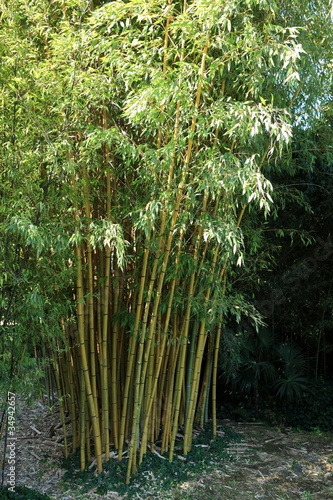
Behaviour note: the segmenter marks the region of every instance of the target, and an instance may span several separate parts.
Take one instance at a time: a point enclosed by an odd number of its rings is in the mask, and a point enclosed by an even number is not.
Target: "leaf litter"
[[[120,494],[110,489],[101,495],[97,491],[96,487],[86,492],[82,484],[64,481],[65,471],[61,466],[63,454],[62,433],[59,417],[59,412],[56,407],[52,410],[38,401],[32,408],[19,399],[17,407],[17,471],[16,484],[29,487],[47,495],[52,499],[70,500],[79,499],[97,500],[102,498],[109,499],[135,498],[145,500],[165,499],[182,500],[231,500],[236,499],[255,500],[292,500],[297,499],[320,500],[333,499],[333,434],[326,432],[300,432],[287,428],[272,428],[260,423],[245,423],[223,420],[219,422],[218,435],[223,440],[225,427],[240,436],[237,442],[231,440],[226,446],[224,453],[225,459],[215,456],[210,442],[193,445],[199,450],[204,450],[208,459],[201,472],[187,480],[177,482],[167,491],[159,489],[158,480],[153,471],[146,471],[144,485],[136,494]],[[0,450],[2,457],[4,440],[2,434]],[[157,451],[156,456],[163,462],[162,458]],[[69,433],[71,423],[67,422]]]

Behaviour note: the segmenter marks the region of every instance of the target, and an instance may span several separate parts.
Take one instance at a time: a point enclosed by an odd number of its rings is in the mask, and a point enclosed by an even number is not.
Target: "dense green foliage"
[[[333,432],[333,419],[331,410],[333,401],[333,383],[321,379],[316,381],[312,379],[307,379],[306,384],[306,389],[299,392],[297,399],[293,401],[283,400],[282,401],[266,394],[261,395],[254,401],[251,395],[228,390],[221,391],[220,398],[221,403],[219,416],[222,418],[231,418],[235,420],[246,421],[258,421],[265,422],[271,425],[282,427],[291,427],[294,429],[302,431],[318,431]]]
[[[277,341],[269,330],[261,329],[255,334],[245,331],[235,334],[226,330],[222,342],[222,350],[226,352],[221,357],[221,376],[226,385],[236,391],[251,395],[254,401],[261,396],[274,396],[283,400],[292,401],[299,398],[302,392],[306,389],[308,369],[306,356],[302,353],[301,349],[292,343]]]
[[[162,435],[163,449],[169,449],[172,461],[178,425],[184,425],[184,455],[190,453],[194,423],[203,424],[211,411],[216,432],[216,372],[221,337],[220,364],[226,379],[258,400],[261,391],[289,401],[298,398],[306,386],[306,375],[330,374],[327,360],[332,348],[331,226],[332,216],[331,84],[332,30],[328,1],[195,0],[190,2],[139,0],[102,2],[9,0],[1,6],[0,54],[3,64],[0,82],[2,155],[0,159],[0,371],[9,368],[7,379],[12,385],[29,369],[38,371],[38,363],[28,362],[31,356],[50,358],[54,364],[56,385],[63,405],[76,425],[72,451],[80,446],[81,469],[90,455],[89,435],[92,426],[98,470],[102,471],[102,447],[108,459],[110,436],[121,456],[126,439],[129,443],[128,481],[150,443]]]

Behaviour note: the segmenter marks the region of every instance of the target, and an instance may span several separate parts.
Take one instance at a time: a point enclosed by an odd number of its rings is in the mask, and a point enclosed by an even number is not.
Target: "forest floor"
[[[167,491],[159,489],[154,476],[154,472],[149,473],[143,487],[134,494],[128,493],[122,496],[110,490],[102,495],[97,494],[96,487],[84,492],[82,482],[64,481],[65,470],[60,466],[64,448],[62,431],[59,421],[59,413],[37,402],[33,409],[18,399],[16,407],[15,437],[16,447],[16,484],[29,487],[47,495],[53,499],[65,500],[84,499],[95,500],[103,498],[110,499],[132,498],[146,500],[164,499],[185,500],[220,500],[243,499],[281,500],[306,499],[319,500],[333,499],[333,434],[318,432],[297,432],[290,429],[268,427],[259,423],[239,423],[227,420],[221,421],[221,425],[237,433],[238,438],[229,442],[226,449],[226,460],[215,459],[212,451],[209,469],[197,474],[189,480],[176,483]],[[2,434],[0,451],[3,458],[4,437]]]

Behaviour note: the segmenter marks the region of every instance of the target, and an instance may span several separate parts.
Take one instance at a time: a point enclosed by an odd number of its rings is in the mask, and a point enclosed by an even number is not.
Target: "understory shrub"
[[[289,426],[301,430],[310,431],[314,430],[327,431],[333,431],[333,416],[331,410],[333,406],[333,381],[317,380],[311,379],[306,382],[306,390],[302,391],[297,400],[290,401],[266,395],[262,395],[256,400],[240,392],[234,391],[225,391],[220,393],[221,403],[219,416],[222,418],[231,418],[240,421],[251,421],[260,420],[272,425],[280,425]]]
[[[25,487],[19,486],[15,486],[15,492],[10,491],[6,488],[0,487],[0,500],[9,500],[13,499],[18,500],[50,500],[50,497],[35,490]]]

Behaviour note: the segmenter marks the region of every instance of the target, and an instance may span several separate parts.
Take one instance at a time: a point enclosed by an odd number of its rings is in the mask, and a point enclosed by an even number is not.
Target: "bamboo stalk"
[[[102,473],[102,466],[101,437],[99,419],[92,392],[86,349],[84,326],[84,315],[83,292],[82,261],[81,247],[77,244],[76,249],[76,253],[78,266],[77,271],[77,312],[78,330],[80,349],[82,371],[83,371],[86,390],[86,395],[92,423],[94,436],[95,448],[95,453],[97,464],[97,471]]]
[[[76,401],[74,385],[73,368],[71,361],[72,359],[71,355],[68,352],[67,362],[69,370],[68,369],[69,377],[69,409],[72,427],[72,450],[73,454],[76,450],[77,444],[76,440],[77,438],[77,428],[76,424],[77,420],[76,414],[77,416],[75,401]]]
[[[201,384],[201,390],[199,398],[198,396],[197,412],[196,410],[195,422],[199,423],[200,427],[203,428],[204,424],[208,419],[207,415],[208,413],[209,393],[212,371],[212,364],[213,358],[214,344],[212,334],[209,337],[209,342],[207,358]]]
[[[88,240],[86,254],[88,275],[87,279],[88,289],[88,304],[89,330],[90,367],[92,392],[96,408],[98,404],[97,399],[96,363],[95,340],[95,329],[94,306],[94,297],[93,274],[92,246]],[[88,177],[87,169],[83,168],[84,190],[84,197],[85,213],[87,220],[91,220],[91,209],[90,209]]]
[[[113,433],[115,449],[119,449],[119,400],[118,395],[120,391],[117,385],[117,371],[118,363],[120,362],[121,354],[118,350],[119,329],[118,324],[114,322],[112,329],[111,359],[111,414]],[[115,277],[113,308],[113,313],[117,314],[119,310],[119,286],[118,282],[117,277],[118,266],[116,266]]]
[[[85,382],[83,370],[81,370],[80,382],[80,386],[81,390],[80,393],[80,469],[81,471],[85,470],[86,464],[86,397]]]
[[[212,383],[212,431],[214,438],[217,434],[217,421],[216,414],[217,416],[216,405],[216,396],[217,378],[218,358],[220,342],[222,327],[222,315],[221,315],[217,330],[215,337],[214,356],[213,362]]]
[[[136,350],[135,349],[136,336],[137,336],[139,329],[139,324],[141,317],[143,302],[143,295],[145,286],[149,253],[149,249],[145,246],[144,253],[139,294],[136,306],[136,314],[133,334],[131,340],[129,347],[129,356],[127,364],[125,384],[123,400],[122,413],[120,425],[119,448],[118,456],[121,461],[122,456],[125,434],[126,418],[128,411],[129,392]]]
[[[67,434],[66,423],[64,408],[63,397],[61,387],[61,382],[59,370],[59,363],[56,359],[54,355],[53,356],[53,363],[55,370],[54,370],[57,389],[58,394],[59,396],[59,400],[60,416],[62,424],[64,439],[64,450],[65,458],[68,458],[68,453]]]
[[[109,313],[110,285],[111,265],[111,247],[106,245],[105,252],[105,280],[103,293],[102,332],[101,359],[101,376],[102,412],[104,447],[106,460],[109,460],[110,456],[110,438],[109,415],[109,398],[108,375],[108,354]],[[106,179],[106,219],[109,220],[111,213],[111,179],[109,163],[110,160],[109,149],[107,145],[105,145],[105,161],[107,170]],[[103,111],[103,129],[106,130],[108,125],[108,118],[105,108]]]
[[[194,366],[192,383],[191,386],[191,392],[187,416],[185,424],[184,437],[184,454],[186,455],[191,449],[193,425],[198,394],[198,387],[200,379],[201,368],[204,350],[207,338],[206,323],[205,317],[201,322],[199,333]],[[219,252],[220,246],[218,245],[215,250],[209,279],[210,283],[205,295],[205,303],[207,303],[210,297],[211,291],[211,287],[214,276],[214,273]]]

